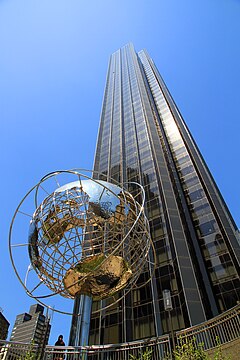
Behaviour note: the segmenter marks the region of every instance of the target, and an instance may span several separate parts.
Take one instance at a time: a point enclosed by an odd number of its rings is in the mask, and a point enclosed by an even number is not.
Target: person
[[[58,340],[55,342],[55,346],[65,346],[65,344],[63,340],[63,335],[59,335]],[[64,354],[61,352],[56,353],[58,352],[54,353],[53,358],[55,360],[63,360],[64,358]],[[62,350],[57,350],[60,351]],[[62,351],[64,351],[63,349]]]

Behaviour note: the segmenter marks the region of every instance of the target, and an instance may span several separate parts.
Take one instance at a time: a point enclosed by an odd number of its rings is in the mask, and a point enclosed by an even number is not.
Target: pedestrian
[[[58,352],[54,353],[53,358],[55,360],[63,360],[64,358],[64,356],[63,351],[65,350],[57,350],[61,352]],[[63,335],[59,335],[58,339],[55,344],[55,346],[65,346],[65,344],[63,340]]]

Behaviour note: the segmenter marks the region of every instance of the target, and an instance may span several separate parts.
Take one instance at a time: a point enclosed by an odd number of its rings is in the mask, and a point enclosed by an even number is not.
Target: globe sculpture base
[[[100,300],[110,296],[124,288],[127,284],[132,275],[132,272],[127,262],[120,256],[111,255],[106,258],[103,253],[86,258],[84,261],[79,262],[75,267],[68,270],[63,280],[65,288],[71,296],[75,297],[78,294],[82,294],[90,296],[95,300]]]

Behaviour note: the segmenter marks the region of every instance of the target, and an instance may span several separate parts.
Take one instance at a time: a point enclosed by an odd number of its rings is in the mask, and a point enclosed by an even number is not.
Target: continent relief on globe
[[[126,261],[120,256],[111,255],[106,258],[103,253],[98,255],[90,256],[78,264],[73,268],[68,270],[64,277],[63,282],[66,290],[74,297],[78,294],[81,294],[91,296],[95,300],[99,300],[110,296],[124,288],[132,275],[132,271]]]

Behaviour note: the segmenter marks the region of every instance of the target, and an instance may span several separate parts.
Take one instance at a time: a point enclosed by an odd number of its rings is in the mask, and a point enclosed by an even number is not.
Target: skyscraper
[[[8,330],[9,326],[10,325],[8,321],[2,313],[2,311],[0,308],[0,339],[5,340],[6,340],[8,334]]]
[[[39,350],[41,351],[44,349],[48,342],[51,326],[49,317],[43,314],[44,310],[43,306],[39,304],[35,304],[30,307],[29,313],[25,313],[17,315],[11,336],[10,341],[20,342],[27,343],[34,343],[35,345],[39,345]]]
[[[104,174],[107,179],[112,178],[122,184],[133,181],[141,183],[145,187],[146,197],[145,211],[149,219],[152,238],[154,242],[157,256],[156,270],[151,282],[138,290],[134,290],[116,305],[92,317],[90,331],[90,343],[109,343],[129,341],[159,335],[168,332],[167,315],[164,310],[163,297],[163,290],[171,290],[173,309],[171,314],[174,329],[176,330],[200,323],[234,306],[240,298],[240,284],[239,275],[240,249],[236,231],[236,226],[200,152],[156,67],[146,51],[135,52],[133,45],[129,44],[114,53],[110,58],[95,157],[94,170]],[[138,283],[143,283],[148,274],[142,273]],[[130,184],[128,189],[135,191]],[[93,310],[98,304],[93,303]]]

